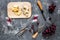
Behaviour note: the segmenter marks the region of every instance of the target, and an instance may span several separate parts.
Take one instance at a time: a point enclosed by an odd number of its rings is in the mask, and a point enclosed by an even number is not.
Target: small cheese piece
[[[14,5],[12,9],[13,12],[17,13],[19,11],[19,7],[15,5]]]
[[[14,7],[13,5],[12,12],[14,12],[15,15],[20,16],[22,12],[20,8],[19,10],[19,7],[15,5]]]
[[[29,13],[29,8],[25,6],[24,6],[22,10],[23,12],[23,16],[24,14],[27,18]]]

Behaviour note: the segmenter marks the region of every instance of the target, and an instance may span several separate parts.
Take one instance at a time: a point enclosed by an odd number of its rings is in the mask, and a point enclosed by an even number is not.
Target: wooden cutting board
[[[32,7],[31,9],[31,3],[29,2],[10,2],[9,4],[8,2],[7,9],[7,13],[8,17],[13,18],[27,18],[31,17],[31,15],[32,9],[31,11]]]

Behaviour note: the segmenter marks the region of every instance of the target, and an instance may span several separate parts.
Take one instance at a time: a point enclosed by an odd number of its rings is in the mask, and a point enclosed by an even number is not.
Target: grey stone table
[[[40,16],[40,22],[41,24],[40,25],[44,24],[45,22],[38,7],[36,3],[38,1],[36,0],[0,0],[0,40],[34,40],[31,38],[31,34],[27,31],[24,35],[23,38],[18,38],[17,36],[5,34],[4,33],[2,30],[3,25],[6,23],[5,20],[6,22],[5,17],[7,17],[7,4],[10,2],[25,2],[23,1],[31,2],[32,6],[32,15],[37,14],[41,15]],[[50,0],[46,1],[48,0],[41,0],[42,4],[43,4],[44,14],[46,18],[49,16],[53,17],[52,18],[52,22],[54,22],[55,19],[55,23],[57,27],[56,32],[56,34],[52,36],[48,39],[43,39],[40,32],[39,36],[35,39],[38,40],[60,40],[60,12],[59,14],[60,11],[57,10],[60,10],[60,0],[52,0],[56,2],[57,7],[53,15],[49,15],[48,11],[47,13],[47,8],[49,7],[47,7],[50,2],[51,4],[51,1]],[[21,28],[22,25],[20,24],[23,24],[27,22],[29,20],[27,19],[13,19],[14,23],[12,23],[14,27],[15,26],[17,28]]]

